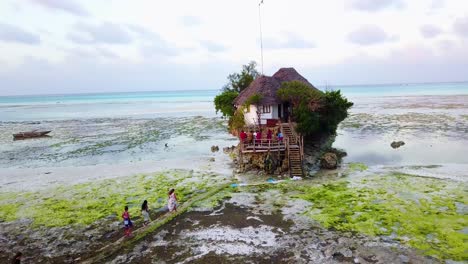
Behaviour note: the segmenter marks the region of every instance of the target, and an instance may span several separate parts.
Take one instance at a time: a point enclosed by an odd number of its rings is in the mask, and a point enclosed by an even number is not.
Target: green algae
[[[75,144],[79,142],[79,139],[75,138],[61,142],[50,145],[49,147],[54,148],[60,148],[66,145]]]
[[[206,199],[197,201],[193,204],[192,208],[198,208],[204,210],[208,210],[206,211],[212,210],[220,206],[222,201],[226,199],[231,197],[232,190],[230,189],[226,189],[222,191],[221,191],[210,197]]]
[[[17,219],[18,206],[20,206],[17,204],[0,204],[0,222],[9,222]]]
[[[368,166],[363,163],[349,163],[348,165],[348,169],[350,172],[361,171],[361,172],[367,170],[368,168]]]
[[[122,178],[105,180],[89,183],[58,187],[54,189],[25,195],[11,193],[0,195],[0,221],[10,222],[22,218],[33,219],[33,226],[38,226],[56,227],[72,225],[89,225],[103,218],[110,217],[121,221],[120,216],[125,205],[129,206],[130,215],[134,218],[141,215],[140,207],[143,200],[147,200],[152,211],[167,205],[167,193],[170,188],[175,188],[179,203],[182,203],[194,195],[209,189],[208,185],[218,183],[212,174],[193,175],[192,171],[174,170],[150,175],[138,175]]]
[[[313,206],[305,214],[319,222],[325,227],[343,231],[351,231],[373,236],[391,236],[415,248],[422,250],[424,254],[446,259],[462,260],[468,258],[468,252],[466,252],[466,243],[468,236],[460,231],[468,225],[468,219],[466,215],[457,213],[455,202],[458,201],[466,204],[467,200],[464,190],[455,188],[444,194],[439,186],[434,184],[434,181],[444,181],[432,179],[418,179],[420,187],[407,184],[414,180],[414,176],[393,174],[382,177],[376,182],[386,181],[393,186],[394,190],[388,190],[379,186],[350,187],[348,182],[343,181],[327,184],[295,186],[302,192],[294,197],[312,202]],[[401,193],[414,193],[412,200],[406,197]],[[430,188],[434,192],[426,192]]]

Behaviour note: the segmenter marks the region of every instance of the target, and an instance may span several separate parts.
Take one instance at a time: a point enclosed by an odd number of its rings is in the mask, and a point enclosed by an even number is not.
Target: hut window
[[[262,108],[262,113],[271,113],[271,105],[263,105],[262,107],[263,109]]]

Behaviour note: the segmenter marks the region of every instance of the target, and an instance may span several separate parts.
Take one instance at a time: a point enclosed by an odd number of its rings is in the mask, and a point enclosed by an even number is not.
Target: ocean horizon
[[[445,82],[427,82],[405,83],[387,83],[365,84],[334,84],[314,85],[321,90],[332,89],[342,90],[355,89],[366,89],[370,88],[385,89],[397,87],[432,86],[455,86],[461,89],[465,88],[468,89],[468,81],[449,81]],[[173,93],[196,92],[219,92],[223,89],[177,89],[175,90],[157,90],[123,91],[92,92],[83,92],[61,93],[46,93],[42,94],[38,93],[26,94],[0,95],[0,103],[2,102],[1,98],[24,97],[41,97],[45,96],[49,97],[58,96],[72,96],[95,95],[121,94],[146,93]]]
[[[56,120],[102,118],[138,118],[199,116],[216,116],[213,101],[215,96],[220,93],[220,90],[182,90],[178,91],[155,91],[133,92],[88,93],[80,94],[42,95],[0,96],[0,122],[10,122]],[[375,97],[442,95],[468,95],[468,83],[439,83],[437,84],[385,85],[349,86],[339,87],[342,93],[353,101],[357,101]],[[318,87],[322,90],[330,89],[338,89],[337,85],[329,88]]]

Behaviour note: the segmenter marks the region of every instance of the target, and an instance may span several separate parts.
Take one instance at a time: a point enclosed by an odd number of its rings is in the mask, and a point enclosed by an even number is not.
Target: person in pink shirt
[[[133,224],[130,218],[130,215],[128,211],[128,206],[125,206],[125,210],[122,214],[122,218],[124,219],[125,235],[127,237],[131,236]]]

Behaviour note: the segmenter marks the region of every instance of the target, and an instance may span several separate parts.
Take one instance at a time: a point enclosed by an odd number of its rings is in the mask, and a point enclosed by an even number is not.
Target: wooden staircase
[[[303,177],[302,156],[302,149],[301,151],[302,144],[301,140],[293,130],[294,128],[291,127],[290,123],[281,123],[281,128],[284,138],[288,138],[289,146],[288,155],[289,153],[289,160],[290,176],[292,177],[296,176]]]

